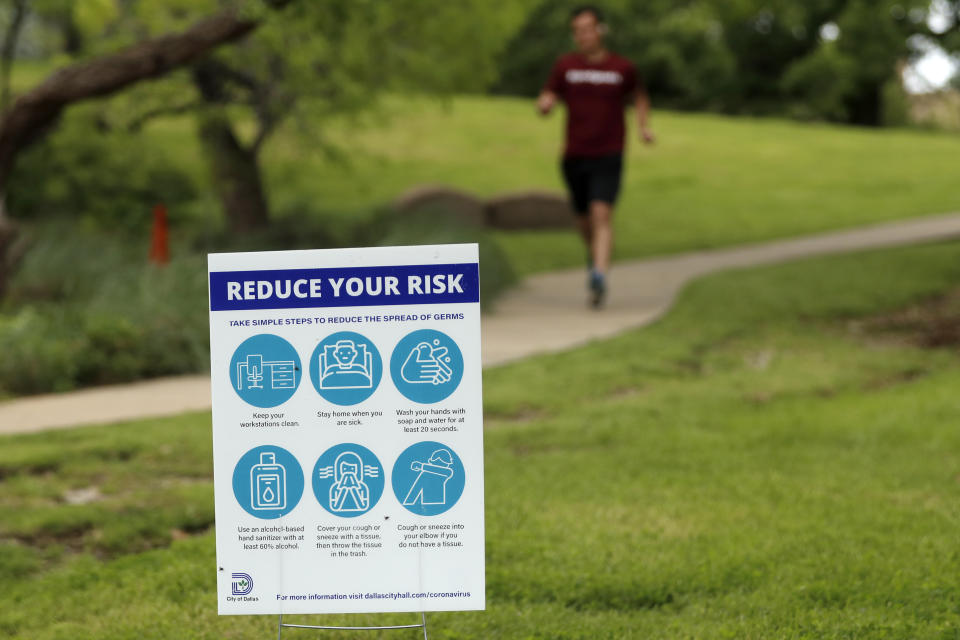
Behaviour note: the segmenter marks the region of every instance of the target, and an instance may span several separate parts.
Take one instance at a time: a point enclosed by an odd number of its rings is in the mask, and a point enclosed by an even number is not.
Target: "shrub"
[[[172,208],[196,198],[198,189],[190,177],[177,167],[177,163],[154,146],[143,135],[105,126],[92,110],[82,108],[71,111],[47,138],[27,150],[18,160],[9,183],[7,202],[10,211],[20,218],[37,219],[55,214],[65,214],[111,229],[142,228],[149,219],[150,209],[154,203],[163,202]]]
[[[92,230],[73,229],[61,222],[32,228],[32,247],[12,283],[0,315],[0,348],[5,355],[0,361],[0,395],[61,391],[87,385],[111,383],[177,373],[199,371],[207,366],[208,354],[205,265],[202,256],[194,255],[177,258],[163,269],[146,263],[145,251],[136,250],[129,239]]]
[[[72,224],[62,220],[35,225],[26,231],[32,245],[12,283],[0,309],[0,396],[71,390],[78,387],[129,381],[165,375],[206,371],[209,366],[209,335],[205,251],[288,249],[346,245],[391,245],[466,242],[480,243],[482,296],[485,305],[516,278],[496,240],[480,228],[466,228],[441,212],[411,212],[404,215],[385,210],[336,241],[325,233],[322,219],[289,217],[275,221],[269,230],[250,236],[212,235],[174,249],[174,260],[162,268],[146,262],[147,238],[106,232],[94,225]]]

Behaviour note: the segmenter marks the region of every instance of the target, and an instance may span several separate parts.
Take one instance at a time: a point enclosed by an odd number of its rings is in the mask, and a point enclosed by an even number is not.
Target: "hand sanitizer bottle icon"
[[[252,510],[283,510],[286,506],[286,471],[284,467],[276,462],[276,455],[272,452],[260,452],[260,463],[255,465],[251,469],[251,488]]]

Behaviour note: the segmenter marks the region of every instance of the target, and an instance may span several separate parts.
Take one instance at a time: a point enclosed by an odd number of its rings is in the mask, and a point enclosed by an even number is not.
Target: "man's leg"
[[[590,193],[589,174],[584,171],[583,159],[575,158],[564,158],[561,166],[563,175],[570,197],[570,205],[576,216],[576,224],[578,231],[583,239],[588,255],[588,265],[593,266],[593,254],[592,243],[593,233],[589,213],[589,197]]]
[[[612,245],[612,204],[598,199],[590,202],[589,223],[590,232],[588,240],[590,244],[593,263],[593,269],[603,275],[607,273],[610,265]]]
[[[589,288],[591,292],[591,304],[596,308],[602,307],[606,293],[606,275],[610,265],[612,237],[611,219],[612,205],[604,200],[591,200],[589,210],[589,221],[591,229],[591,245],[592,264],[589,282]]]
[[[593,228],[592,221],[589,215],[578,215],[576,218],[576,224],[579,232],[583,239],[588,252],[588,265],[591,269],[594,265],[593,232]]]
[[[589,216],[591,225],[591,251],[593,259],[593,266],[590,279],[590,288],[592,295],[592,302],[595,307],[602,306],[607,290],[606,276],[610,267],[612,248],[612,225],[613,205],[619,192],[622,167],[622,159],[620,155],[597,158],[594,162],[590,188]]]

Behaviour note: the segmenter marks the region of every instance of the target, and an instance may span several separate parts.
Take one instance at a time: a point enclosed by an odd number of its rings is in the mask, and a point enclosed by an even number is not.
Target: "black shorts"
[[[571,205],[577,215],[588,215],[590,201],[601,201],[614,205],[620,189],[622,166],[622,154],[617,154],[592,157],[575,156],[562,158],[562,172],[570,195]]]

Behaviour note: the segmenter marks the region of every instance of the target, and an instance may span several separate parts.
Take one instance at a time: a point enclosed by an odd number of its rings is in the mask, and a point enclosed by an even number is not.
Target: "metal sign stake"
[[[421,612],[421,623],[417,624],[377,626],[337,626],[315,625],[308,625],[285,623],[283,621],[283,614],[279,614],[278,619],[278,640],[282,640],[283,628],[292,628],[322,630],[348,630],[352,631],[363,630],[391,630],[412,629],[423,628],[423,640],[428,640],[427,623],[426,624],[425,612]]]

